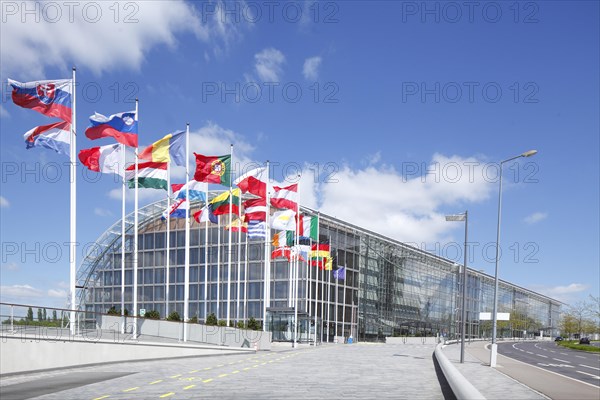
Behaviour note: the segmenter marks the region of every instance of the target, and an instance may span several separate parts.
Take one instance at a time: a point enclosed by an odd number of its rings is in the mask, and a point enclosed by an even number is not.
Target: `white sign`
[[[510,313],[497,313],[497,321],[509,321],[510,319]],[[479,315],[479,320],[492,320],[492,313],[488,312],[480,312]]]
[[[146,310],[144,309],[140,309],[139,312],[140,317],[144,317],[146,312]]]

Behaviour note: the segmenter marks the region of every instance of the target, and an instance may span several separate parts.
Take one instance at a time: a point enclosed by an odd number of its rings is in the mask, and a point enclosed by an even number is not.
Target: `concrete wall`
[[[436,344],[439,342],[439,338],[435,336],[430,336],[428,337],[386,337],[386,344]]]
[[[137,318],[138,334],[145,336],[154,337],[166,338],[174,340],[183,341],[184,328],[188,330],[188,339],[190,342],[203,343],[236,348],[247,347],[256,348],[260,350],[270,350],[271,342],[271,332],[256,331],[226,327],[208,326],[201,324],[177,322]],[[100,329],[104,331],[113,331],[118,332],[122,323],[122,317],[118,316],[100,315],[97,320],[97,324]],[[131,318],[125,318],[126,332],[132,333],[137,319]]]
[[[59,340],[22,335],[9,336],[5,334],[1,337],[0,348],[0,375],[78,366],[101,363],[112,362],[212,355],[238,354],[252,352],[254,348],[248,349],[214,346],[205,346],[162,343],[146,343],[138,342],[126,343],[118,341],[102,340],[93,340],[82,338],[65,337]]]

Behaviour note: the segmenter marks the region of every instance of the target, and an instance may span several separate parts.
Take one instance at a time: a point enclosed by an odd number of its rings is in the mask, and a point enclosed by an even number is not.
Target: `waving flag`
[[[171,204],[170,208],[164,211],[162,215],[161,219],[165,220],[170,213],[170,218],[186,218],[186,213],[189,209],[189,203],[184,198]]]
[[[240,230],[243,232],[248,232],[248,223],[244,222],[241,218],[237,218],[229,224],[225,226],[226,231],[227,230],[231,230],[233,232],[239,232]]]
[[[56,117],[66,122],[71,123],[72,117],[72,80],[47,80],[23,83],[9,79],[8,82],[12,87],[12,99],[15,104],[21,107],[34,110],[44,115],[51,117]]]
[[[231,210],[233,214],[239,215],[240,211],[238,206],[239,202],[240,190],[238,189],[233,189],[231,197],[229,191],[225,191],[221,194],[217,196],[211,201],[213,212],[215,215],[219,215],[228,214],[230,210],[230,201],[231,203]]]
[[[245,216],[245,221],[266,221],[266,214],[267,210],[266,203],[266,199],[262,198],[254,199],[248,200],[244,202]]]
[[[296,230],[295,211],[291,210],[286,210],[282,211],[278,211],[273,214],[271,220],[271,228],[278,230],[294,231]]]
[[[138,147],[138,137],[137,133],[138,125],[136,118],[135,111],[114,114],[108,117],[101,114],[97,113],[90,117],[91,126],[86,129],[85,134],[89,139],[94,140],[107,137],[112,137],[118,142],[131,147]]]
[[[207,183],[199,182],[195,180],[191,180],[186,184],[172,184],[174,198],[179,199],[186,199],[186,188],[189,195],[189,201],[205,201],[206,195]]]
[[[144,188],[151,188],[168,190],[167,179],[167,163],[146,162],[138,164],[138,186]],[[126,170],[126,179],[128,182],[129,188],[135,188],[135,165],[130,165]]]
[[[195,220],[200,223],[205,222],[218,223],[218,218],[212,211],[212,206],[213,205],[209,204],[205,206],[201,209],[201,210],[193,214]]]
[[[260,167],[252,170],[244,174],[234,181],[234,184],[241,189],[242,193],[246,193],[248,192],[263,198],[266,198],[266,181],[269,177],[262,177],[265,175],[266,167]]]
[[[251,220],[249,221],[248,222],[248,238],[251,239],[265,239],[266,237],[266,222],[262,221],[255,220]]]
[[[185,146],[185,131],[178,131],[173,133],[168,134],[161,139],[155,142],[146,148],[140,153],[139,158],[142,159],[155,162],[169,162],[173,161],[176,165],[185,166],[186,157]]]
[[[194,179],[201,182],[214,183],[226,186],[230,186],[231,182],[231,155],[215,156],[206,156],[194,153],[196,160],[196,168],[194,176]]]
[[[309,238],[317,242],[317,235],[318,227],[317,229],[318,220],[318,216],[311,216],[301,215],[298,221],[298,230],[300,238]]]
[[[121,144],[114,144],[105,146],[89,148],[90,149],[84,149],[80,151],[78,157],[82,164],[86,166],[90,170],[103,173],[113,173],[123,176],[123,170],[121,150]]]
[[[55,123],[36,127],[25,133],[24,136],[27,150],[33,147],[44,147],[56,151],[57,153],[69,156],[70,146],[70,133],[71,125],[67,122],[62,121]]]
[[[274,247],[279,247],[292,246],[294,243],[294,233],[291,231],[281,231],[281,232],[274,234],[272,243]]]
[[[333,270],[333,275],[335,279],[340,280],[345,280],[346,274],[346,268],[342,266],[340,266],[337,270]]]
[[[273,186],[273,193],[271,196],[271,206],[282,209],[288,209],[296,211],[298,208],[298,195],[297,190],[298,184],[294,184],[286,187]]]

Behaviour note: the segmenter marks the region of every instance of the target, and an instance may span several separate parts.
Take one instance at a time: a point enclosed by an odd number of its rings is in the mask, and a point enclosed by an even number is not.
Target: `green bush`
[[[214,313],[212,313],[207,317],[206,321],[206,325],[211,326],[216,326],[217,324],[217,319]]]
[[[144,316],[145,318],[150,319],[156,320],[160,319],[160,315],[158,311],[156,310],[153,310],[146,312]]]
[[[167,318],[168,321],[181,321],[181,318],[177,311],[174,311],[170,313]]]
[[[262,330],[262,328],[261,323],[260,323],[253,317],[251,317],[248,321],[247,327],[248,329],[257,330]]]
[[[226,327],[227,325],[225,320],[221,320],[219,321],[218,322],[218,326],[221,327]]]
[[[117,310],[115,306],[111,306],[107,311],[106,314],[111,315],[120,315],[121,313]]]
[[[243,321],[238,321],[237,324],[237,328],[240,329],[245,329],[245,325]]]
[[[188,321],[190,323],[198,323],[198,317],[196,316],[191,317]]]

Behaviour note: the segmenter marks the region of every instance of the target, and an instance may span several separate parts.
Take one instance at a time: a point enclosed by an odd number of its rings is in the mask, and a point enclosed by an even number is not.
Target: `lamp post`
[[[502,182],[502,172],[503,164],[510,161],[523,157],[530,157],[536,154],[538,150],[530,150],[528,151],[500,162],[499,181],[498,209],[497,224],[496,256],[495,257],[495,275],[494,298],[493,311],[492,318],[493,322],[492,327],[492,340],[490,358],[490,367],[496,367],[497,355],[497,320],[498,298],[498,289],[499,283],[498,279],[499,259],[499,252],[500,230],[501,216]]]
[[[466,319],[466,297],[467,275],[467,249],[468,215],[468,211],[465,211],[464,214],[450,215],[445,216],[446,221],[465,221],[465,228],[464,251],[463,257],[464,261],[463,269],[462,278],[461,322],[461,340],[460,363],[464,363],[464,349],[465,341]]]

